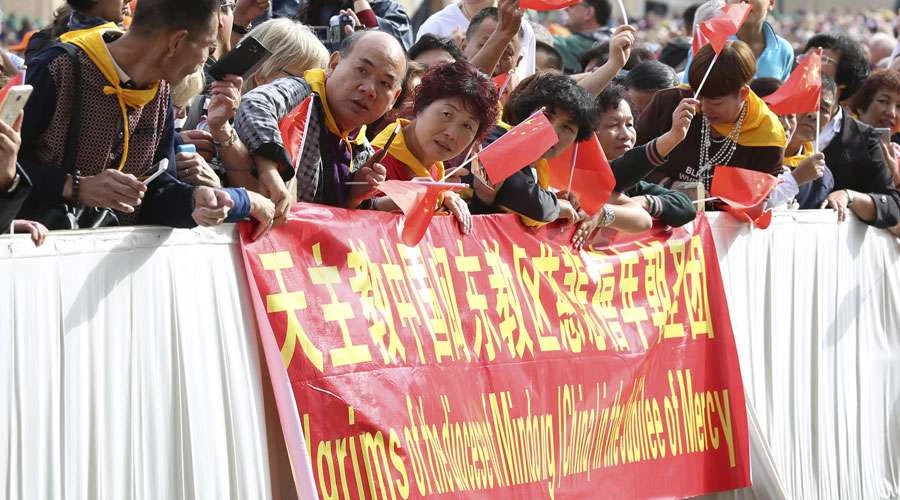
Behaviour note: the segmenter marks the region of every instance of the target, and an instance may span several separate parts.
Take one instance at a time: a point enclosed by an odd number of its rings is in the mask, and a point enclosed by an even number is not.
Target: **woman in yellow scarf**
[[[386,167],[388,180],[411,180],[418,177],[441,181],[445,174],[443,162],[456,157],[470,150],[496,121],[498,110],[497,90],[492,81],[466,61],[459,61],[432,66],[425,74],[415,91],[413,111],[415,115],[411,120],[398,119],[379,133],[371,143],[378,150],[383,149],[398,124],[400,130],[388,149],[382,164]],[[466,203],[455,192],[445,192],[441,205],[456,217],[464,234],[471,229],[471,217]],[[386,211],[397,211],[397,206],[387,197],[378,197],[373,200],[373,208]]]
[[[638,126],[638,144],[644,144],[668,131],[671,126],[671,115],[682,99],[693,96],[699,87],[700,112],[695,115],[685,140],[669,154],[667,161],[649,176],[648,180],[672,189],[683,191],[691,198],[708,194],[715,168],[721,164],[769,173],[776,176],[781,172],[786,135],[779,119],[748,86],[756,71],[756,61],[752,51],[743,41],[729,41],[716,58],[711,45],[704,46],[695,56],[688,74],[690,87],[681,87],[659,91],[642,114]],[[712,68],[704,84],[700,85],[711,64]]]

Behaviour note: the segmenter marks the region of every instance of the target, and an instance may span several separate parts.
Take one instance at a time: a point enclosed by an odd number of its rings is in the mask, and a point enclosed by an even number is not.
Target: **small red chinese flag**
[[[539,110],[527,119],[511,129],[498,139],[478,153],[478,158],[492,183],[497,184],[501,182],[517,171],[537,160],[546,152],[559,141],[558,137],[552,125],[543,112]]]
[[[734,217],[741,221],[750,223],[760,229],[764,229],[768,228],[772,220],[772,209],[764,209],[765,201],[757,205],[746,209],[736,208],[726,205],[724,210]]]
[[[572,145],[565,151],[549,161],[550,167],[550,184],[553,188],[563,191],[572,191],[577,195],[582,208],[591,215],[597,212],[609,198],[616,184],[616,180],[611,169],[608,161],[596,136],[592,135],[589,139]]]
[[[468,185],[456,183],[428,182],[388,180],[378,184],[378,189],[398,206],[405,216],[401,233],[401,241],[408,246],[414,246],[421,240],[427,230],[436,208],[440,196],[444,191],[465,189]]]
[[[529,9],[542,11],[557,10],[578,4],[582,0],[520,0],[519,4],[521,9]]]
[[[821,55],[817,52],[812,52],[803,58],[799,65],[795,68],[783,85],[775,92],[763,98],[772,112],[779,115],[818,112],[821,92]]]
[[[285,149],[290,156],[292,161],[292,165],[296,170],[304,145],[312,109],[313,93],[310,96],[305,99],[279,122],[279,129]]]
[[[705,45],[709,43],[709,41],[704,35],[702,31],[698,27],[694,29],[694,31],[692,38],[691,53],[694,57],[700,49]]]
[[[732,208],[747,209],[760,205],[767,197],[772,189],[781,181],[775,177],[766,173],[742,168],[727,166],[717,166],[713,176],[710,194],[720,199]]]
[[[717,55],[724,47],[727,40],[735,35],[748,16],[752,6],[748,3],[726,4],[716,16],[700,24],[699,29],[712,46]]]
[[[23,76],[22,72],[17,72],[15,76],[10,79],[3,87],[0,91],[0,105],[3,102],[10,89],[14,86],[23,84]]]

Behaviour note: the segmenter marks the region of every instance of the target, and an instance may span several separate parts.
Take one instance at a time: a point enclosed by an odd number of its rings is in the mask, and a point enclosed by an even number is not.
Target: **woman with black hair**
[[[817,34],[810,38],[803,50],[804,55],[817,48],[822,48],[822,72],[836,82],[839,92],[838,99],[841,104],[845,104],[856,92],[862,85],[869,74],[869,64],[861,45],[846,35],[830,34]]]

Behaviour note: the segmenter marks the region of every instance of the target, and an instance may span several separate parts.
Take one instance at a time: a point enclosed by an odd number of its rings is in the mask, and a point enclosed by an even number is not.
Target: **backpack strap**
[[[69,43],[60,43],[57,45],[64,49],[71,59],[73,68],[72,78],[75,83],[72,105],[68,130],[68,137],[70,142],[64,153],[62,168],[67,173],[74,174],[77,170],[75,165],[79,140],[81,122],[80,118],[81,104],[81,66],[79,54],[80,49],[74,45]]]

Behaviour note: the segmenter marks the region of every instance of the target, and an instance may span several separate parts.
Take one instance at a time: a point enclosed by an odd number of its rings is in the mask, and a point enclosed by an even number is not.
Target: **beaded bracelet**
[[[79,186],[80,188],[80,172],[76,169],[72,175],[72,199],[75,206],[80,206],[81,204]]]

